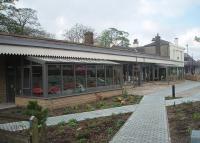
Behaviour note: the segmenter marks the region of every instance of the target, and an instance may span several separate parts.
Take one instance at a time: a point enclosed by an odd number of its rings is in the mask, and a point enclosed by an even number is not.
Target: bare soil
[[[47,142],[50,143],[108,143],[117,132],[120,128],[125,122],[131,114],[129,113],[127,114],[114,115],[112,116],[99,118],[88,120],[84,120],[86,121],[79,122],[75,125],[71,126],[70,123],[57,125],[58,126],[48,127],[47,138]]]
[[[49,116],[54,116],[70,114],[75,113],[79,113],[88,111],[92,111],[96,110],[122,106],[129,105],[137,104],[141,101],[142,97],[142,96],[129,95],[123,96],[125,95],[119,95],[121,96],[117,96],[108,98],[101,98],[101,96],[98,100],[88,103],[75,106],[72,106],[58,109],[50,110],[49,111]],[[17,121],[27,120],[30,118],[24,114],[25,110],[25,108],[15,107],[14,108],[6,109],[0,111],[0,124],[5,123],[7,123]]]
[[[143,96],[129,95],[124,96],[120,95],[121,96],[117,96],[108,98],[103,98],[96,101],[85,104],[63,108],[53,110],[49,112],[50,116],[53,116],[67,114],[78,113],[92,111],[102,109],[110,108],[114,107],[118,107],[128,105],[139,104]]]
[[[186,103],[174,106],[167,107],[168,116],[170,132],[171,139],[171,143],[190,143],[190,139],[191,131],[194,130],[200,130],[200,102],[194,102],[196,103],[189,102],[187,103]]]

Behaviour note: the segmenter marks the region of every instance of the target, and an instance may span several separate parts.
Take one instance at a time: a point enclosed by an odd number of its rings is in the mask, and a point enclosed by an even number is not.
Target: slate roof
[[[24,36],[16,35],[12,35],[1,33],[0,34],[0,45],[9,45],[22,46],[17,53],[18,54],[22,51],[22,55],[26,55],[28,50],[35,54],[31,54],[31,55],[36,56],[45,56],[45,52],[49,57],[48,53],[52,53],[54,52],[55,57],[57,53],[51,50],[55,49],[59,54],[60,51],[60,55],[57,56],[61,56],[63,55],[62,50],[73,51],[78,51],[92,53],[99,53],[117,55],[127,56],[131,56],[146,57],[156,59],[166,59],[158,56],[154,56],[137,52],[134,48],[124,47],[111,47],[113,48],[101,47],[92,45],[88,45],[77,43],[73,43],[62,40],[47,39],[35,38]],[[15,52],[16,49],[7,47],[0,49],[0,54],[6,54],[10,52],[14,52],[12,53],[15,54],[14,51]],[[37,49],[42,49],[38,51],[37,50]]]
[[[166,41],[161,39],[160,42],[161,45],[169,45],[170,42]],[[143,46],[145,47],[156,46],[156,42],[155,41],[149,44]]]

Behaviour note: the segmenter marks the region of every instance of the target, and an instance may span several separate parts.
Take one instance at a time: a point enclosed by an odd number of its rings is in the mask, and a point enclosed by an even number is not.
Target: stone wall
[[[0,103],[5,102],[6,102],[6,83],[5,68],[5,57],[1,56],[0,57]]]
[[[107,91],[95,93],[85,94],[83,95],[67,96],[56,98],[52,98],[46,99],[42,98],[26,97],[15,97],[15,104],[18,106],[22,106],[22,107],[27,105],[29,101],[33,101],[34,100],[38,101],[39,105],[46,108],[53,109],[61,108],[69,106],[73,106],[90,102],[95,101],[97,100],[99,95],[104,98],[106,97],[110,97],[120,95],[122,94],[122,90],[120,89],[117,90]]]

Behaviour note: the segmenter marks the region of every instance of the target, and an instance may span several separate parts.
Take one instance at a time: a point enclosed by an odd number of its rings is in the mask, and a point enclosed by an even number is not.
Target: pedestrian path
[[[78,121],[83,121],[83,120],[96,118],[110,116],[114,114],[118,114],[134,112],[136,108],[137,105],[129,105],[125,106],[106,109],[100,110],[98,110],[87,112],[78,113],[65,115],[50,117],[49,116],[46,122],[47,126],[57,125],[58,124],[62,122],[66,122],[66,123],[71,119],[76,119]],[[30,127],[28,121],[22,121],[18,122],[14,122],[10,123],[0,124],[0,129],[11,131],[15,131],[27,129]]]
[[[111,143],[170,143],[170,138],[168,128],[168,122],[166,110],[165,105],[165,101],[164,97],[170,95],[171,93],[171,88],[168,88],[161,90],[143,97],[142,101],[141,102],[138,106],[135,112],[130,117],[124,125],[119,131],[113,138],[110,142]],[[176,92],[183,92],[190,89],[195,87],[200,86],[200,82],[193,82],[187,81],[185,82],[177,85],[176,88]]]

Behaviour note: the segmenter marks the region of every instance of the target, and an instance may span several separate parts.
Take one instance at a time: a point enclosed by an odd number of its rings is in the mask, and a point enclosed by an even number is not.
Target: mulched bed
[[[96,101],[80,105],[69,107],[59,109],[55,109],[55,110],[49,112],[50,116],[62,115],[65,114],[78,113],[83,112],[96,110],[110,108],[114,107],[118,107],[128,105],[138,104],[141,100],[143,96],[129,95],[124,96],[120,95],[121,96],[117,96],[108,98],[101,98]]]
[[[121,95],[119,96],[118,96],[106,98],[99,97],[99,99],[93,102],[88,103],[75,106],[67,107],[53,110],[49,110],[49,116],[53,116],[64,115],[74,113],[79,113],[88,111],[92,111],[102,109],[110,108],[114,107],[118,107],[128,105],[138,104],[141,100],[143,96],[129,95]],[[15,107],[16,108],[4,109],[6,110],[1,110],[0,115],[0,124],[3,123],[13,122],[16,121],[27,120],[30,118],[27,116],[25,116],[24,111],[25,113],[25,108]]]
[[[165,100],[170,100],[183,98],[181,97],[177,97],[173,98],[172,96],[169,96],[165,97]]]
[[[29,120],[29,117],[24,114],[25,109],[24,108],[16,107],[15,108],[11,108],[2,110],[0,112],[0,124],[5,123],[20,121],[25,120]]]
[[[168,116],[170,131],[171,139],[171,143],[190,143],[191,138],[190,140],[191,131],[195,129],[196,130],[200,130],[200,102],[194,102],[196,103],[194,103],[190,102],[186,103],[174,106],[167,107]]]
[[[47,138],[47,142],[50,143],[108,143],[117,132],[120,128],[125,122],[131,114],[129,112],[128,114],[112,115],[113,116],[99,118],[77,122],[73,120],[67,123],[68,124],[62,123],[61,122],[58,126],[48,127]]]

